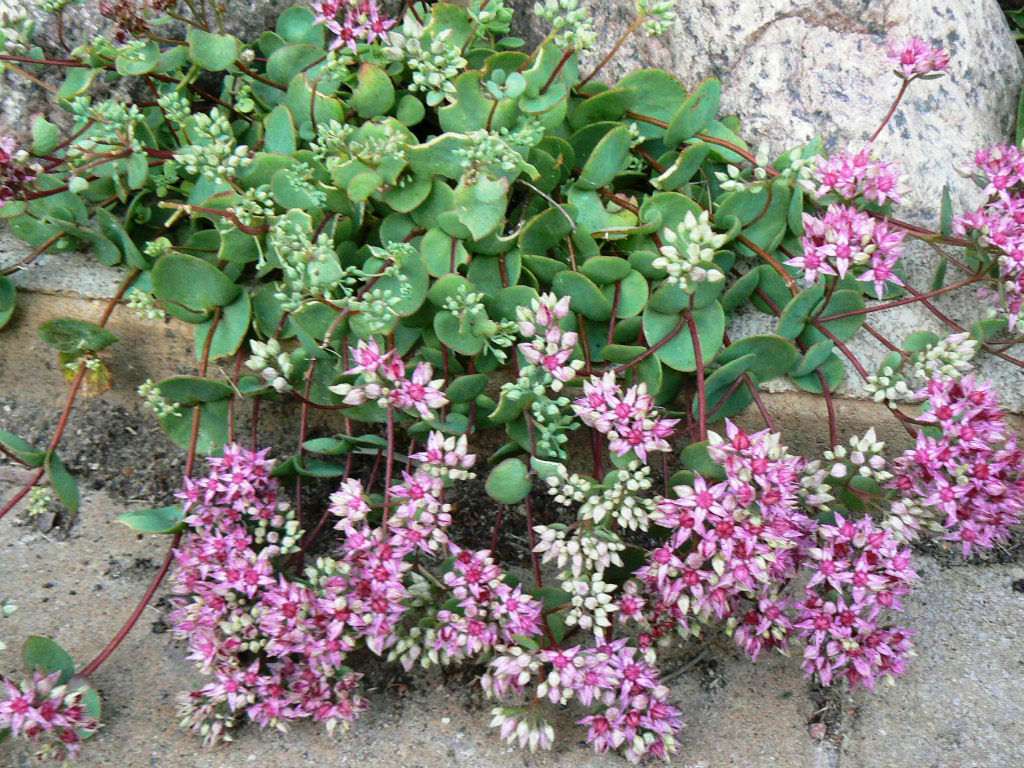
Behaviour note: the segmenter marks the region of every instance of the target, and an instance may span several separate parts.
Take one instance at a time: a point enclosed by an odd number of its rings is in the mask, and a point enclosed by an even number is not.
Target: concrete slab
[[[924,558],[919,564],[922,579],[908,603],[907,622],[916,632],[917,658],[913,660],[907,676],[889,689],[856,698],[855,713],[846,726],[847,740],[842,752],[841,765],[859,768],[992,768],[1024,765],[1024,685],[1021,678],[1024,671],[1024,595],[1012,585],[1024,576],[1022,565],[997,565],[944,567]]]

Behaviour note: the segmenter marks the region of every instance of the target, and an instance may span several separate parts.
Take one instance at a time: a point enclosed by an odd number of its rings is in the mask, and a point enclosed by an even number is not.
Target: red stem
[[[692,314],[693,300],[691,295],[690,304],[690,310],[686,314],[686,320],[695,354],[698,419],[698,441],[706,440],[707,430],[706,401],[704,370],[701,347],[698,331]]]
[[[876,140],[894,115],[909,86],[910,80],[904,79],[897,95],[890,108],[884,117],[881,123],[869,139],[868,143],[871,144]]]

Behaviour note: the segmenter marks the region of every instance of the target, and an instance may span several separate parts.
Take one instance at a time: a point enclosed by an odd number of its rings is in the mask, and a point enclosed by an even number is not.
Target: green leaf
[[[309,439],[303,443],[303,449],[310,452],[325,455],[342,455],[347,453],[351,449],[350,440],[329,437]]]
[[[558,297],[569,296],[571,301],[570,305],[572,310],[580,313],[592,320],[603,322],[611,319],[612,309],[611,303],[592,280],[580,273],[567,270],[557,273],[551,287]]]
[[[781,313],[778,321],[777,332],[780,337],[791,339],[796,339],[802,332],[812,311],[818,304],[824,296],[825,288],[823,284],[815,284],[805,289],[795,296],[786,304]]]
[[[736,280],[723,295],[720,301],[725,312],[730,313],[734,312],[746,303],[755,292],[759,284],[761,273],[759,269],[752,269]]]
[[[360,65],[357,77],[357,85],[353,92],[352,101],[360,117],[365,119],[385,115],[395,103],[395,89],[390,77],[383,69],[371,63],[365,62]]]
[[[75,674],[75,662],[68,652],[52,639],[40,636],[31,636],[25,640],[22,650],[22,656],[25,667],[30,671],[40,671],[47,674],[60,672],[59,684],[66,684]]]
[[[460,182],[454,193],[455,208],[450,212],[451,218],[469,232],[474,240],[481,240],[496,231],[504,220],[506,209],[506,197],[509,186],[508,180],[504,178],[497,179],[481,176],[472,184],[468,184],[464,181]],[[459,233],[446,226],[443,215],[439,222],[449,233],[459,237]]]
[[[186,406],[219,401],[231,398],[234,392],[231,386],[224,382],[193,376],[179,376],[166,379],[158,383],[158,387],[161,395],[168,400]]]
[[[928,347],[937,343],[940,337],[935,333],[927,331],[919,331],[910,334],[905,338],[902,346],[906,351],[914,353],[922,351]]]
[[[60,132],[58,127],[44,118],[40,116],[33,122],[32,131],[32,137],[33,141],[31,150],[33,155],[40,156],[49,155],[56,149],[60,142]]]
[[[492,499],[504,504],[514,504],[523,500],[530,492],[532,486],[527,466],[518,458],[510,458],[503,461],[491,470],[485,484],[485,490]]]
[[[451,236],[437,228],[426,231],[420,243],[420,251],[426,261],[427,268],[432,276],[439,277],[458,270],[462,266],[469,262],[469,254],[461,240]]]
[[[828,338],[809,347],[798,364],[794,367],[790,373],[794,378],[803,377],[814,372],[819,367],[825,364],[834,353],[834,343]]]
[[[58,91],[57,96],[59,100],[70,102],[76,97],[85,93],[90,87],[99,70],[80,67],[68,68],[64,81]]]
[[[620,257],[608,256],[596,256],[587,260],[581,267],[581,272],[595,283],[599,285],[613,284],[622,280],[629,274],[632,269],[628,260]]]
[[[846,370],[842,360],[833,355],[812,372],[804,376],[793,376],[792,380],[800,389],[819,395],[824,392],[819,375],[823,377],[830,391],[834,392],[842,383],[846,374]]]
[[[616,315],[619,318],[629,318],[640,314],[648,303],[649,289],[649,284],[640,272],[632,269],[621,282],[614,286],[608,285],[603,288],[604,295],[609,302],[614,302],[616,287],[619,291],[619,296]]]
[[[948,183],[943,186],[943,188],[940,211],[940,231],[943,237],[950,237],[952,234],[953,216],[953,206],[951,196],[950,187]],[[1018,145],[1020,142],[1019,135],[1022,127],[1018,122]],[[1024,91],[1021,96],[1024,97]]]
[[[174,505],[157,508],[143,509],[122,514],[117,517],[117,521],[127,526],[138,533],[151,534],[172,534],[185,530],[184,515],[181,505]]]
[[[104,328],[90,322],[69,318],[56,318],[42,324],[39,329],[39,336],[47,344],[68,355],[74,355],[102,350],[117,341],[117,336]]]
[[[46,452],[38,450],[24,439],[14,434],[0,429],[0,446],[26,464],[34,468],[42,465],[46,457]]]
[[[265,139],[264,148],[266,152],[288,154],[295,152],[297,148],[297,135],[294,120],[291,112],[285,105],[277,105],[264,120],[265,128]]]
[[[241,48],[239,40],[231,35],[210,33],[196,27],[191,27],[187,36],[190,60],[205,70],[212,72],[224,71],[233,65],[238,58]]]
[[[312,457],[301,457],[296,456],[294,463],[295,469],[298,474],[305,477],[328,478],[333,478],[345,475],[345,467],[344,465]]]
[[[715,78],[710,78],[703,81],[687,98],[675,113],[666,131],[664,139],[666,146],[674,148],[684,141],[703,131],[711,125],[718,112],[721,98],[721,82]]]
[[[13,315],[16,305],[16,289],[12,281],[5,276],[0,275],[0,329],[6,326]]]
[[[161,51],[157,43],[151,40],[145,43],[141,48],[130,48],[119,53],[115,59],[115,64],[118,74],[122,76],[140,76],[152,72],[157,66],[160,60]]]
[[[710,458],[707,440],[690,444],[684,448],[680,455],[680,459],[683,465],[700,475],[708,479],[719,480],[724,480],[726,475],[723,467]]]
[[[631,111],[665,122],[670,121],[677,107],[686,95],[686,89],[678,79],[662,69],[647,68],[635,70],[624,76],[616,87],[635,91],[636,97],[631,107]],[[644,121],[637,123],[641,134],[645,139],[660,138],[664,133],[665,129]]]
[[[858,312],[866,307],[862,291],[850,289],[841,289],[835,291],[828,300],[823,309],[816,310],[816,314],[821,318],[851,312]],[[821,325],[841,341],[846,341],[854,337],[866,320],[866,314],[860,313],[825,322],[818,320]],[[825,337],[816,328],[812,328],[815,341]]]
[[[443,275],[432,284],[427,295],[428,301],[440,309],[444,307],[448,299],[456,295],[461,291],[473,291],[473,286],[466,278],[459,274],[450,272]]]
[[[283,11],[276,21],[276,31],[279,36],[290,43],[307,43],[317,46],[323,46],[325,39],[325,27],[321,24],[317,23],[315,14],[308,7],[294,6]]]
[[[47,454],[45,466],[47,475],[50,483],[60,500],[70,512],[75,513],[79,510],[80,496],[77,482],[67,469],[63,462],[55,452],[51,451]]]
[[[697,172],[710,154],[710,145],[702,142],[688,147],[678,155],[671,165],[658,176],[652,180],[652,186],[660,190],[672,190],[680,188],[689,182]]]
[[[1024,91],[1019,96],[1016,120],[1015,135],[1015,142],[1018,147],[1024,147]]]
[[[471,328],[463,328],[460,319],[448,311],[441,311],[434,315],[433,328],[438,338],[443,344],[459,354],[474,356],[481,352],[485,342],[485,338],[474,334]]]
[[[206,312],[218,306],[225,306],[235,299],[240,289],[226,274],[207,261],[187,254],[173,252],[161,256],[153,267],[152,274],[153,289],[156,296],[163,301],[174,303],[196,312]]]
[[[414,126],[418,124],[424,119],[426,112],[424,105],[419,99],[410,94],[405,94],[399,100],[395,115],[400,122],[408,127]]]
[[[658,348],[655,354],[663,364],[677,371],[691,372],[696,370],[696,356],[685,313],[677,315],[659,313],[648,308],[643,315],[643,326],[645,337],[649,345],[655,346],[671,335],[671,339]],[[701,348],[702,358],[705,364],[715,357],[722,344],[725,328],[725,315],[720,304],[716,302],[704,308],[693,311],[693,315]]]
[[[252,314],[252,303],[247,291],[240,291],[238,298],[224,308],[209,346],[209,359],[213,360],[233,355],[237,352],[249,330]],[[206,340],[213,323],[212,319],[204,323],[197,325],[195,329],[195,347],[197,360],[201,360],[206,346]]]
[[[631,138],[627,126],[620,125],[607,132],[594,148],[583,167],[576,185],[584,190],[596,190],[609,184],[624,168],[631,146]]]
[[[755,357],[750,369],[758,382],[765,382],[782,376],[788,373],[801,357],[796,346],[790,341],[779,336],[767,335],[753,335],[740,339],[721,351],[716,360],[724,364],[750,354]]]
[[[489,378],[487,374],[479,373],[477,374],[469,374],[457,377],[447,387],[446,394],[450,402],[455,403],[470,402],[485,391]]]
[[[555,208],[547,208],[532,217],[519,233],[518,244],[521,250],[526,254],[531,254],[542,256],[563,242],[566,237],[572,232],[575,209],[573,206],[562,206],[561,209]]]
[[[200,421],[196,447],[198,454],[208,455],[222,448],[228,437],[228,398],[204,403],[199,406],[200,412]],[[193,418],[193,409],[185,408],[180,414],[160,417],[161,425],[175,444],[184,449],[188,448],[191,441]]]
[[[1007,331],[1008,326],[1006,317],[1002,318],[992,318],[980,320],[971,325],[970,337],[983,343],[990,341]]]

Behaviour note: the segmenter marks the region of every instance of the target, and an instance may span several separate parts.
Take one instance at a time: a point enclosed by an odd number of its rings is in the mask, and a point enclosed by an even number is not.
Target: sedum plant
[[[394,19],[370,0],[323,0],[289,10],[253,41],[223,32],[223,7],[191,2],[98,2],[115,29],[58,59],[46,58],[20,24],[0,62],[15,75],[61,69],[62,126],[38,118],[28,143],[0,139],[0,215],[33,252],[13,269],[27,269],[40,254],[85,249],[126,277],[98,323],[64,317],[39,328],[71,380],[67,408],[46,448],[0,432],[3,455],[34,472],[0,512],[49,490],[74,512],[79,492],[58,451],[77,394],[108,384],[105,356],[118,339],[104,327],[116,305],[192,326],[199,374],[143,383],[138,395],[188,458],[179,504],[124,515],[132,529],[172,537],[166,561],[126,624],[82,670],[53,642],[33,637],[25,648],[31,679],[0,691],[0,734],[25,738],[52,757],[72,755],[99,723],[99,700],[87,682],[124,638],[170,571],[174,629],[210,682],[184,697],[181,723],[214,744],[246,721],[277,729],[304,718],[344,729],[364,710],[357,656],[366,651],[406,668],[478,663],[500,738],[533,750],[553,745],[552,709],[571,707],[593,748],[638,760],[671,756],[685,715],[661,674],[694,638],[725,634],[751,657],[793,650],[817,683],[870,687],[903,674],[914,636],[897,618],[915,579],[910,542],[932,535],[972,553],[1004,542],[1024,510],[1022,455],[989,386],[971,375],[976,354],[993,354],[1019,367],[1024,275],[1019,217],[1024,158],[1012,145],[979,152],[977,177],[990,198],[980,210],[955,217],[946,195],[937,232],[894,217],[905,186],[899,169],[871,148],[912,83],[943,75],[948,57],[920,39],[891,47],[899,95],[868,144],[826,157],[819,139],[770,159],[747,147],[738,118],[719,114],[720,82],[710,78],[690,90],[665,70],[640,69],[611,84],[597,78],[630,33],[665,34],[676,21],[669,2],[639,2],[635,21],[592,71],[581,72],[580,55],[599,45],[589,14],[574,0],[546,0],[534,10],[552,31],[532,52],[509,33],[511,11],[499,0],[472,0],[464,5],[411,3]],[[760,386],[778,380],[823,398],[831,441],[822,457],[794,456],[777,430]],[[833,398],[851,372],[905,427],[915,447],[893,456],[872,431],[842,441]],[[273,461],[258,445],[261,402],[293,405],[300,448]],[[872,326],[868,315],[909,304],[924,306],[950,331],[889,339]],[[493,501],[491,546],[464,542],[457,486],[480,489]],[[956,290],[980,290],[990,313],[969,329],[943,314],[931,299]],[[901,262],[908,239],[928,242],[937,258],[931,286],[913,286]],[[868,370],[848,344],[867,333],[889,351],[878,371]],[[522,564],[500,544],[519,510],[531,553]],[[303,505],[303,484],[326,478],[336,489],[324,510]],[[0,276],[0,326],[16,312],[14,283]],[[739,316],[767,314],[774,332],[743,335]],[[235,414],[250,407],[251,447],[242,447]],[[323,411],[334,433],[310,437],[311,412]],[[130,82],[134,100],[104,96],[105,83]],[[745,431],[732,419],[749,409],[765,428]],[[198,455],[208,456],[209,474],[190,477]]]

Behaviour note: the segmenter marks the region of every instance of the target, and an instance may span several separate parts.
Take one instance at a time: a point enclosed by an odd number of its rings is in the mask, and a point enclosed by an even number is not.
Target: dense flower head
[[[932,46],[919,37],[912,37],[904,41],[892,41],[887,48],[887,57],[896,65],[897,71],[903,78],[908,80],[923,76],[941,74],[949,68],[950,59],[948,53],[942,48]]]
[[[457,603],[454,609],[443,609],[437,612],[438,629],[434,648],[446,659],[461,659],[478,655],[500,643],[509,644],[517,634],[528,638],[541,634],[541,603],[523,592],[520,586],[510,586],[505,580],[505,574],[496,563],[488,550],[474,551],[463,549],[453,544],[449,547],[453,561],[451,570],[444,574],[443,581]]]
[[[853,687],[860,685],[872,689],[879,678],[899,676],[910,651],[909,630],[883,625],[882,620],[887,610],[903,610],[899,599],[909,593],[910,585],[916,578],[909,549],[901,547],[893,533],[878,527],[868,516],[854,522],[836,514],[835,525],[819,525],[816,546],[809,548],[807,568],[811,573],[794,627],[806,644],[803,669],[827,685],[841,673]]]
[[[1024,330],[1024,156],[1016,146],[1000,145],[978,151],[974,161],[986,180],[984,190],[990,199],[978,209],[958,217],[954,221],[954,230],[957,234],[974,236],[981,245],[996,249],[998,256],[999,300],[1008,319],[1011,332]]]
[[[848,201],[860,197],[879,205],[889,202],[899,203],[902,198],[903,179],[897,164],[877,159],[869,146],[855,152],[840,152],[828,157],[819,159],[815,175],[816,193],[819,197],[834,192]]]
[[[437,409],[444,407],[449,402],[440,388],[444,379],[433,379],[433,368],[429,363],[421,362],[408,375],[404,359],[393,350],[383,352],[377,342],[372,339],[368,341],[361,341],[349,351],[355,364],[346,371],[346,375],[359,377],[356,383],[343,383],[330,387],[331,391],[342,396],[346,405],[360,405],[372,401],[383,408],[393,408],[415,414],[424,419],[431,419]]]
[[[65,683],[59,683],[61,672],[45,673],[36,670],[31,677],[19,683],[0,675],[0,734],[8,730],[14,738],[23,738],[32,744],[39,759],[65,760],[75,758],[80,751],[82,741],[97,731],[100,725],[86,710],[83,700],[86,687],[75,688]]]
[[[301,532],[289,506],[278,498],[277,481],[270,476],[272,465],[265,451],[251,451],[229,444],[222,457],[210,459],[208,476],[187,482],[181,496],[190,531],[175,552],[173,632],[188,641],[190,656],[213,681],[183,698],[182,723],[212,742],[230,738],[230,729],[243,718],[264,726],[283,727],[289,721],[308,717],[331,728],[351,722],[366,705],[354,690],[359,676],[346,671],[341,662],[373,621],[371,609],[356,617],[354,613],[363,603],[349,607],[344,589],[361,574],[368,558],[358,559],[345,580],[330,567],[318,587],[282,574],[277,567],[278,558],[294,551]],[[378,558],[385,558],[386,547],[378,547]],[[387,589],[387,582],[374,582],[374,587]]]
[[[889,485],[936,517],[944,530],[944,538],[960,545],[966,557],[976,548],[988,549],[1007,539],[1011,528],[1024,520],[1024,453],[1009,430],[992,388],[969,376],[959,380],[933,378],[919,393],[926,401],[926,409],[918,419],[938,429],[919,431],[915,446],[894,463],[894,478]]]
[[[811,523],[798,507],[802,460],[788,455],[779,442],[779,435],[764,431],[750,435],[728,420],[725,437],[714,433],[708,437],[710,458],[723,466],[727,478],[713,485],[698,475],[691,485],[677,486],[674,498],[661,499],[654,521],[670,531],[666,543],[650,552],[648,562],[634,573],[638,581],[621,618],[639,622],[651,642],[672,631],[689,632],[693,617],[703,622],[731,619],[743,614],[745,605],[776,601],[773,592],[776,583],[795,574]],[[755,656],[765,643],[784,645],[786,639],[766,626],[753,637],[749,628],[740,633],[736,640]]]
[[[584,383],[583,396],[574,401],[572,408],[583,423],[608,437],[610,450],[619,456],[625,456],[631,451],[643,462],[647,461],[649,452],[670,451],[669,440],[679,419],[667,419],[657,415],[653,399],[643,383],[633,385],[624,390],[617,382],[614,372],[609,372],[600,377],[594,376]]]
[[[887,284],[903,285],[902,281],[893,270],[902,255],[903,232],[892,228],[888,224],[850,206],[834,204],[829,206],[825,214],[820,218],[804,213],[804,233],[802,240],[803,253],[786,261],[787,265],[802,269],[806,283],[814,283],[823,275],[844,277],[856,267],[859,280],[873,282],[878,297],[882,298]]]
[[[513,703],[527,696],[531,687],[536,698],[562,704],[574,701],[591,711],[577,722],[587,728],[587,742],[599,753],[618,750],[633,763],[648,757],[666,759],[677,750],[676,735],[682,727],[681,714],[668,701],[670,690],[660,682],[659,672],[637,647],[623,637],[591,647],[578,646],[548,649],[529,654],[518,648],[508,649],[492,660],[481,682],[488,697]],[[521,723],[523,708],[512,706],[496,707],[492,727],[509,728],[509,718]]]
[[[335,36],[331,44],[331,51],[345,46],[355,53],[360,42],[371,44],[384,39],[388,31],[396,24],[396,20],[388,17],[382,13],[377,0],[313,0],[312,7],[316,15],[316,20],[321,23]]]
[[[20,195],[25,185],[32,181],[35,177],[35,173],[27,163],[27,156],[18,146],[14,139],[9,136],[0,136],[0,206]]]
[[[519,332],[526,340],[518,345],[518,349],[529,365],[540,371],[552,389],[557,392],[574,377],[584,361],[572,359],[578,339],[577,332],[563,330],[560,322],[569,315],[570,297],[559,298],[552,294],[544,294],[527,306],[517,307],[517,317]]]

